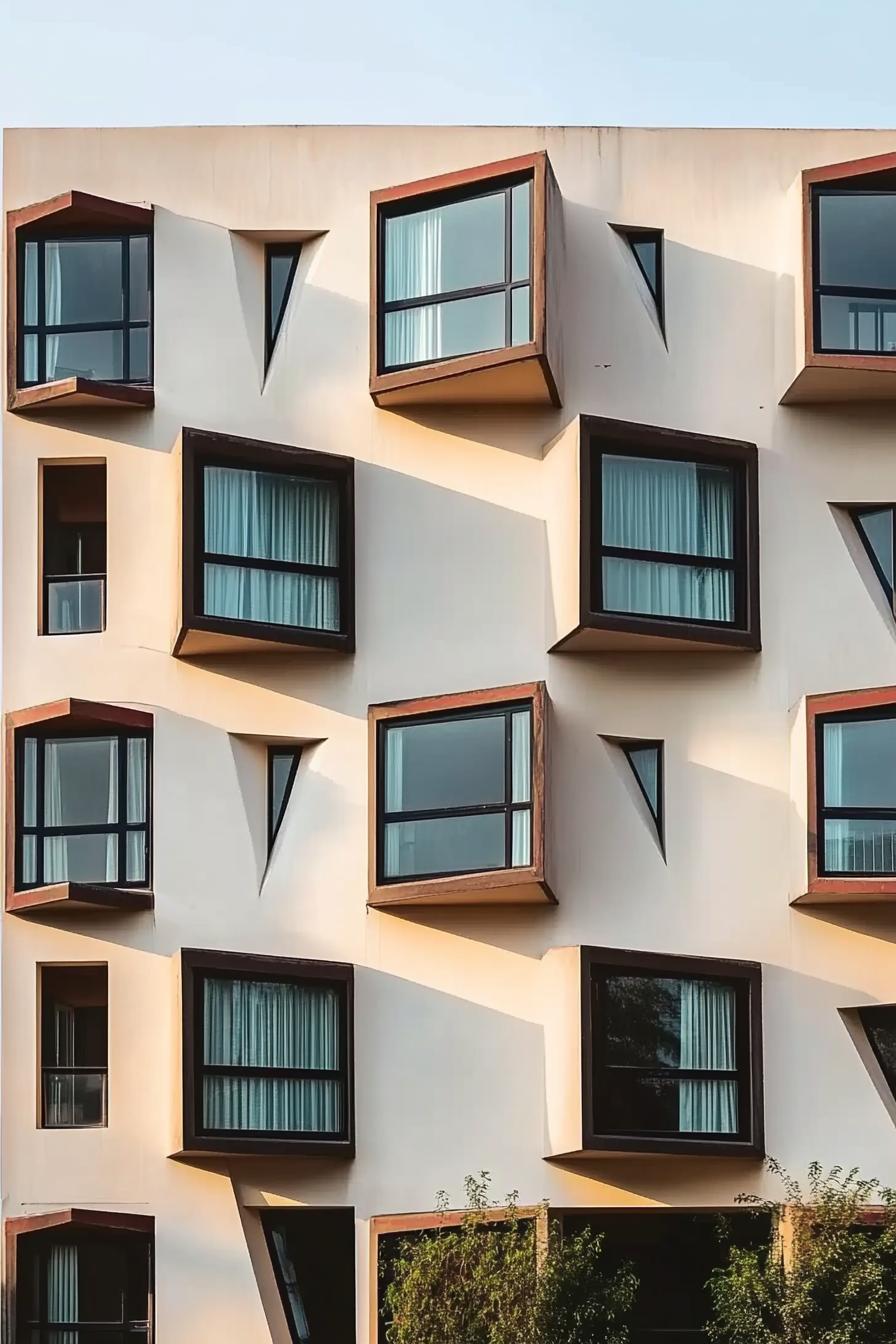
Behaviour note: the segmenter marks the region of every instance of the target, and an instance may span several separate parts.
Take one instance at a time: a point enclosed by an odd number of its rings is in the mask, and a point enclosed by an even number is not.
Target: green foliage
[[[562,1240],[555,1231],[540,1245],[536,1219],[519,1216],[515,1191],[502,1206],[489,1203],[489,1174],[484,1172],[465,1181],[468,1210],[460,1226],[447,1225],[401,1238],[392,1259],[384,1303],[388,1344],[555,1344],[629,1344],[627,1324],[638,1282],[629,1267],[607,1270],[602,1263],[602,1237],[587,1231]],[[448,1197],[441,1191],[437,1199],[437,1215],[447,1212]]]
[[[769,1161],[769,1168],[783,1184],[783,1199],[777,1203],[743,1195],[740,1200],[771,1216],[768,1242],[757,1249],[730,1248],[728,1265],[714,1272],[709,1285],[713,1306],[713,1318],[707,1333],[712,1344],[896,1344],[896,1192],[837,1166],[826,1174],[817,1162],[810,1166],[806,1193],[778,1164]],[[860,1215],[872,1205],[878,1212],[874,1225],[861,1224]]]

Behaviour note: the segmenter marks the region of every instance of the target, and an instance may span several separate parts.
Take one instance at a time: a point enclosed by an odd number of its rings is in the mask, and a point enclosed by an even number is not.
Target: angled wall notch
[[[884,593],[890,608],[894,610],[894,558],[896,554],[896,505],[889,504],[855,506],[849,510],[856,531]]]
[[[660,329],[664,339],[666,335],[664,289],[664,233],[662,229],[617,225],[610,225],[628,244],[635,262],[643,278],[653,300]]]

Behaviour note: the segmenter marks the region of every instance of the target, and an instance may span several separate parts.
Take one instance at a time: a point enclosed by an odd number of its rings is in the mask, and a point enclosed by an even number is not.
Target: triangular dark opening
[[[863,1029],[880,1067],[885,1080],[892,1094],[896,1099],[896,1005],[880,1005],[860,1008],[858,1014]]]
[[[663,743],[659,741],[631,741],[620,744],[654,821],[661,847],[664,843],[663,770]]]
[[[620,226],[613,225],[615,229],[627,242],[640,272],[650,292],[653,299],[661,329],[665,335],[663,258],[664,235],[662,230]]]
[[[268,244],[265,249],[265,324],[266,368],[269,363],[280,331],[296,273],[301,247],[298,243]]]
[[[889,603],[892,608],[894,595],[894,567],[896,563],[896,505],[875,505],[850,510],[856,530]]]
[[[270,746],[268,750],[268,849],[270,853],[284,817],[295,780],[301,753],[301,748],[286,748]]]

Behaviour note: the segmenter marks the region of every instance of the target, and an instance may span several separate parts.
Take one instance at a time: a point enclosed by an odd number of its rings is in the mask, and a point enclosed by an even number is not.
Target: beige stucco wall
[[[767,1148],[797,1172],[812,1158],[862,1167],[896,1184],[894,1127],[837,1009],[896,998],[895,915],[795,911],[805,820],[801,700],[807,693],[896,682],[896,627],[884,619],[828,505],[896,494],[893,412],[885,407],[778,408],[794,355],[793,180],[804,167],[893,149],[896,133],[489,129],[240,129],[12,132],[5,137],[6,209],[72,188],[155,205],[155,412],[5,417],[3,642],[5,710],[71,695],[145,705],[155,712],[154,914],[115,920],[5,918],[3,944],[3,1194],[7,1216],[74,1204],[152,1212],[157,1220],[158,1339],[173,1344],[205,1339],[284,1340],[267,1276],[268,1324],[246,1240],[254,1206],[269,1201],[355,1205],[358,1218],[359,1339],[366,1339],[367,1218],[428,1207],[440,1186],[458,1195],[466,1172],[490,1169],[497,1191],[564,1204],[723,1204],[764,1182],[755,1164],[678,1159],[547,1165],[543,1040],[554,1013],[547,949],[589,943],[764,962]],[[759,656],[549,656],[547,530],[568,492],[552,480],[542,451],[581,411],[757,441],[760,447],[763,653]],[[367,392],[368,196],[370,189],[547,147],[565,202],[566,272],[562,292],[565,404],[559,411],[391,413],[374,409]],[[552,701],[549,807],[557,908],[396,915],[366,912],[367,703],[544,678]],[[186,424],[356,457],[358,653],[350,660],[304,656],[178,663],[169,654],[177,619],[180,429]],[[350,960],[357,968],[357,1159],[351,1164],[304,1161],[173,1162],[179,1087],[176,952],[184,945]],[[103,636],[37,638],[37,463],[62,456],[105,458],[108,467],[109,609]],[[70,1133],[35,1129],[36,964],[80,959],[109,962],[110,1113],[108,1130]],[[259,242],[230,230],[325,230],[310,247],[266,383],[263,379]],[[665,738],[668,863],[664,863],[625,777],[625,763],[600,734]],[[265,880],[263,774],[250,734],[322,739],[304,760]],[[609,221],[665,228],[667,351]]]

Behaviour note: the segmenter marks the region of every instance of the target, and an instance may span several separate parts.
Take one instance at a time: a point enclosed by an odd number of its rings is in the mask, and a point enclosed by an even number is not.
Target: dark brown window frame
[[[291,1219],[313,1221],[317,1215],[340,1215],[351,1225],[351,1295],[349,1303],[345,1303],[340,1296],[339,1303],[351,1320],[350,1330],[333,1337],[326,1335],[327,1344],[355,1344],[355,1320],[357,1260],[355,1238],[355,1208],[351,1206],[316,1206],[312,1205],[292,1206],[283,1205],[261,1209],[260,1219],[267,1249],[282,1304],[288,1333],[293,1344],[303,1344],[294,1326],[291,1306],[286,1285],[283,1281],[278,1266],[277,1254],[273,1239],[273,1233],[278,1222]],[[337,1295],[330,1292],[331,1299]]]
[[[277,649],[291,651],[311,650],[353,653],[355,648],[354,521],[354,459],[220,433],[184,428],[182,472],[182,597],[181,626],[173,649],[174,655],[191,656],[190,635],[202,635],[214,648],[203,648],[197,653]],[[208,616],[202,610],[202,473],[204,466],[217,464],[254,470],[288,472],[327,480],[339,487],[339,567],[341,630],[334,632]]]
[[[545,851],[547,695],[543,681],[518,685],[371,705],[368,710],[368,749],[369,815],[368,828],[369,906],[379,908],[457,904],[556,903],[546,875]],[[383,726],[404,720],[434,719],[454,713],[510,705],[517,701],[532,703],[532,861],[528,866],[403,880],[381,881],[379,855],[381,827]]]
[[[41,637],[55,638],[70,634],[103,634],[106,629],[108,594],[108,464],[107,458],[44,458],[39,461],[38,512],[40,532],[38,613],[38,633]],[[80,469],[101,468],[105,477],[106,537],[105,541],[106,557],[104,574],[66,575],[50,574],[47,565],[47,535],[46,500],[47,476],[56,470],[76,470]],[[80,578],[102,579],[102,626],[98,631],[49,632],[49,583]]]
[[[760,963],[661,954],[585,946],[581,947],[582,1118],[583,1155],[658,1154],[754,1158],[765,1157],[764,1137],[762,1016],[762,969]],[[746,1003],[747,1019],[740,1024],[740,1052],[746,1050],[747,1058],[738,1061],[738,1085],[749,1093],[741,1098],[743,1139],[691,1138],[672,1135],[650,1136],[600,1132],[595,1125],[595,1050],[596,1028],[593,988],[595,972],[601,970],[664,975],[671,977],[710,978],[739,983],[739,1003]]]
[[[821,870],[818,851],[823,842],[820,836],[822,818],[820,764],[818,745],[821,725],[825,719],[841,715],[861,718],[866,711],[873,715],[889,708],[896,719],[896,686],[855,691],[837,692],[806,697],[808,885],[806,893],[799,895],[793,903],[799,905],[834,903],[840,904],[878,902],[896,899],[896,874],[877,876],[826,875]]]
[[[108,1047],[109,1025],[109,989],[108,962],[43,962],[38,964],[38,1051],[37,1066],[39,1093],[38,1110],[38,1128],[71,1131],[81,1129],[101,1129],[108,1128],[109,1051]],[[45,1011],[48,999],[47,981],[54,972],[101,972],[105,987],[106,1037],[105,1062],[94,1065],[62,1065],[45,1062]],[[43,1079],[47,1073],[62,1073],[73,1077],[92,1073],[97,1074],[102,1073],[105,1079],[102,1120],[89,1125],[52,1125],[47,1122],[47,1105]]]
[[[18,1267],[21,1249],[30,1237],[57,1228],[71,1228],[76,1235],[95,1233],[110,1241],[130,1242],[137,1237],[144,1238],[148,1253],[149,1312],[147,1338],[151,1341],[155,1339],[154,1309],[155,1221],[153,1216],[91,1209],[69,1208],[38,1215],[7,1218],[5,1222],[6,1304],[11,1340],[25,1339],[25,1333],[16,1319]]]
[[[371,192],[370,202],[371,276],[370,303],[370,393],[376,405],[412,404],[416,401],[478,402],[474,377],[504,367],[535,367],[542,394],[524,399],[559,406],[561,402],[556,375],[549,358],[548,314],[550,198],[557,199],[559,194],[547,154],[541,151]],[[533,182],[531,209],[531,262],[532,340],[525,344],[448,358],[393,371],[384,371],[381,358],[382,312],[379,281],[382,267],[383,221],[387,213],[406,209],[413,201],[420,210],[473,195],[491,185],[498,187],[515,178],[521,180],[529,176]],[[460,380],[469,377],[470,395],[466,398]],[[515,399],[489,396],[485,401],[511,401]]]
[[[71,190],[54,197],[7,213],[7,408],[21,412],[84,407],[118,409],[149,409],[155,404],[152,384],[113,382],[74,376],[35,385],[19,386],[21,310],[20,260],[21,244],[28,239],[63,236],[90,236],[97,233],[119,236],[131,233],[149,233],[151,277],[154,209],[114,201],[76,190]],[[152,286],[150,281],[150,347],[153,329]],[[150,348],[150,370],[153,361]]]
[[[580,416],[579,481],[580,496],[579,557],[579,625],[552,648],[555,653],[568,645],[573,651],[578,637],[589,631],[598,632],[580,647],[661,651],[665,643],[669,649],[738,650],[753,652],[760,650],[758,454],[756,444],[594,416]],[[687,619],[604,611],[595,607],[592,576],[601,559],[601,518],[593,516],[592,503],[599,498],[599,473],[594,466],[604,452],[730,466],[737,471],[740,499],[735,501],[735,606],[739,621],[733,624],[715,624]]]
[[[354,1158],[355,1152],[354,1075],[354,968],[351,964],[189,948],[181,951],[182,1049],[182,1086],[183,1108],[182,1150],[171,1156],[182,1157],[215,1155],[222,1156],[322,1156]],[[202,1062],[197,1035],[202,1013],[197,1011],[198,994],[206,973],[239,979],[255,975],[287,981],[326,981],[339,986],[342,996],[343,1020],[343,1062],[340,1071],[345,1090],[344,1131],[334,1138],[240,1136],[240,1132],[204,1133],[200,1125]]]
[[[152,876],[152,747],[153,715],[147,712],[116,705],[67,698],[59,701],[11,712],[6,715],[6,886],[5,907],[7,912],[19,914],[98,910],[127,913],[149,910],[153,905]],[[20,738],[30,731],[51,732],[54,728],[74,734],[108,733],[133,731],[147,735],[147,878],[143,885],[86,884],[66,881],[21,889],[16,886],[19,849],[18,828],[21,782],[17,768]]]

